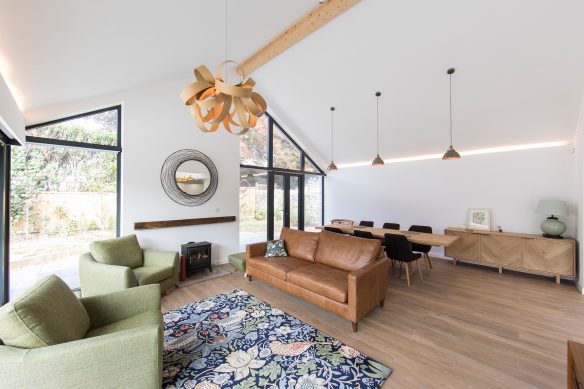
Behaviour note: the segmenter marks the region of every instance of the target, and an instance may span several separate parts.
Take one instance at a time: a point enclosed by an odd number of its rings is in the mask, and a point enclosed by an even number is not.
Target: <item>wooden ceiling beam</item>
[[[318,6],[262,48],[255,53],[242,63],[239,68],[244,71],[248,75],[306,37],[332,20],[362,0],[328,0]]]

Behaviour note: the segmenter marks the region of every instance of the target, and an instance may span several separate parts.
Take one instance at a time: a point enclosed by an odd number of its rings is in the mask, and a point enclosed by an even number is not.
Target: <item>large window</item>
[[[242,249],[246,244],[278,238],[282,227],[306,230],[313,230],[323,222],[323,203],[324,173],[314,162],[286,133],[269,115],[265,114],[258,122],[257,126],[241,137],[240,146],[241,166],[240,173],[240,245]]]
[[[119,234],[119,206],[121,107],[117,106],[97,111],[27,127],[27,146],[11,147],[9,284],[11,298],[16,296],[46,274],[57,274],[73,289],[79,288],[78,258],[80,254],[88,251],[89,243],[94,240],[112,238]]]

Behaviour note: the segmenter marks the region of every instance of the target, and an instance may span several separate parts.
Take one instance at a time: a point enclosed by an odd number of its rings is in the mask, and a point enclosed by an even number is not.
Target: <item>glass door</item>
[[[303,229],[302,194],[302,175],[275,172],[270,174],[272,177],[271,182],[273,186],[272,197],[273,210],[272,219],[271,239],[279,239],[281,228],[286,227],[294,229]]]

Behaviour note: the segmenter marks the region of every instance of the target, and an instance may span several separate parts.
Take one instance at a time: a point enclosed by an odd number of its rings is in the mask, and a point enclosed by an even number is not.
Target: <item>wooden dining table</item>
[[[402,235],[406,237],[410,243],[414,243],[431,246],[440,246],[447,247],[454,243],[459,238],[455,236],[431,233],[426,233],[411,231],[405,231],[372,227],[367,227],[351,225],[335,224],[328,225],[315,227],[318,229],[324,229],[324,227],[332,227],[337,228],[344,232],[344,233],[351,234],[356,230],[366,231],[371,232],[374,237],[379,238],[384,238],[385,233],[400,235]]]

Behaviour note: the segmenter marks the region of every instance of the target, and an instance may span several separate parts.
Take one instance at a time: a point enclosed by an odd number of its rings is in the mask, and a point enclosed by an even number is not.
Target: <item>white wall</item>
[[[239,216],[239,138],[220,130],[213,134],[202,133],[196,126],[186,107],[179,100],[178,94],[190,80],[168,82],[56,107],[25,113],[26,123],[35,123],[123,102],[122,234],[137,233],[141,245],[146,248],[179,251],[182,243],[207,240],[213,243],[213,261],[226,261],[228,254],[238,252],[238,222],[140,231],[133,231],[133,222],[220,216]],[[219,184],[215,195],[206,203],[197,207],[188,207],[177,204],[166,195],[160,184],[160,170],[165,159],[173,152],[185,148],[198,150],[211,157],[218,170]]]
[[[24,134],[25,130],[24,121],[22,114],[2,75],[0,73],[0,130],[4,132],[9,137],[13,139],[15,138],[22,144],[24,144]]]
[[[577,217],[577,227],[578,253],[580,264],[578,272],[579,272],[578,288],[584,293],[582,286],[582,283],[584,279],[584,267],[581,262],[584,257],[584,245],[582,244],[584,241],[584,212],[582,211],[584,206],[584,98],[583,96],[578,123],[575,133],[574,139],[575,159],[575,173],[574,180],[576,188],[576,192],[578,208],[580,211]]]
[[[573,214],[563,219],[567,226],[566,235],[575,236],[576,228],[576,186],[574,182],[574,156],[571,146],[468,156],[456,161],[429,160],[389,164],[383,167],[358,167],[341,169],[328,175],[326,180],[325,201],[325,221],[335,218],[348,218],[356,221],[373,220],[379,227],[384,222],[399,222],[403,230],[414,224],[430,225],[436,233],[443,233],[445,227],[460,227],[466,223],[467,207],[491,208],[491,225],[494,230],[500,224],[505,232],[542,233],[538,225],[545,217],[534,212],[539,198],[558,198],[568,201]],[[437,254],[442,253],[442,249],[433,248]]]

